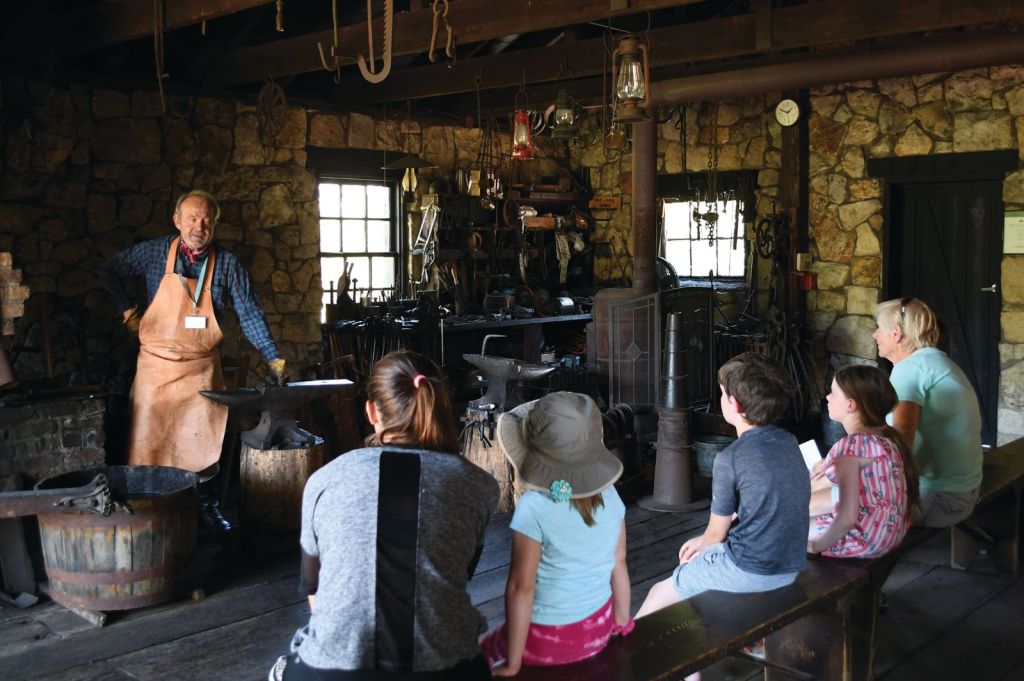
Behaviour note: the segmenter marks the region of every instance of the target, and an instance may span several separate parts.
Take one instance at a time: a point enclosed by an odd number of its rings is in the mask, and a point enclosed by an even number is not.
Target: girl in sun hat
[[[630,583],[626,565],[625,508],[613,485],[622,473],[622,463],[604,446],[601,413],[592,399],[586,395],[558,391],[501,415],[498,421],[498,442],[528,491],[519,500],[510,524],[513,534],[511,564],[506,589],[506,622],[481,640],[481,646],[495,676],[513,676],[525,665],[558,665],[582,660],[600,652],[613,634],[628,634],[634,624],[629,616]]]

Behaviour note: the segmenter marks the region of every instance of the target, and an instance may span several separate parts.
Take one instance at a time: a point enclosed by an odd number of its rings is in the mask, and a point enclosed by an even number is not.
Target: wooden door
[[[886,298],[914,296],[926,302],[947,326],[949,345],[947,351],[970,379],[978,395],[983,422],[982,443],[995,446],[999,374],[1000,255],[1002,247],[1002,181],[981,180],[954,182],[901,183],[892,186],[890,215],[893,220],[888,235],[889,250]]]

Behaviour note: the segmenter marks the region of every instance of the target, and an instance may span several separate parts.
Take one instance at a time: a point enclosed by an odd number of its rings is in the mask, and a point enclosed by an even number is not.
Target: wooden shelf
[[[510,190],[508,193],[508,198],[521,203],[525,202],[553,204],[553,203],[564,204],[577,204],[581,203],[585,204],[589,202],[589,195],[570,192],[553,192],[518,190]]]
[[[464,258],[469,258],[479,260],[484,260],[488,259],[492,256],[485,251],[471,251],[460,249],[438,249],[437,254],[437,260],[460,260]],[[498,256],[501,259],[518,259],[519,249],[513,248],[502,248]],[[538,248],[529,248],[525,250],[530,257],[537,257],[540,252]]]

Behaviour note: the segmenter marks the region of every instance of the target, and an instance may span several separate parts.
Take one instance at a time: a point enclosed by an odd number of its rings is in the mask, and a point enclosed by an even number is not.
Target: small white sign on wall
[[[1004,227],[1003,250],[1004,254],[1024,254],[1024,211],[1009,211],[1004,214]]]

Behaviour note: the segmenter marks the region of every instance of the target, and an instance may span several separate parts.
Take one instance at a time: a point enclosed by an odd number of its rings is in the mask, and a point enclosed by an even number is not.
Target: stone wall
[[[875,359],[876,347],[870,336],[874,329],[873,308],[880,301],[883,215],[881,182],[866,176],[866,161],[873,158],[1011,149],[1017,149],[1024,159],[1024,66],[1004,66],[948,73],[850,83],[812,89],[810,125],[810,229],[819,289],[808,296],[811,327],[832,355]],[[998,427],[1000,443],[1024,435],[1024,255],[1004,255],[1002,260],[1001,373]],[[1024,170],[1007,175],[1002,192],[1006,210],[1024,210]]]
[[[0,409],[0,483],[0,489],[13,473],[24,474],[26,486],[31,486],[43,478],[65,472],[104,465],[104,423],[106,407],[103,398],[63,398],[18,406],[8,405]]]
[[[764,114],[770,112],[779,99],[778,95],[746,97],[719,103],[715,124],[709,124],[707,111],[694,104],[686,107],[686,152],[684,156],[677,116],[658,126],[657,173],[663,174],[708,172],[709,142],[714,138],[718,145],[718,169],[722,171],[759,170],[755,196],[758,216],[771,211],[771,201],[778,196],[779,170],[781,166],[780,129],[773,116]],[[620,263],[632,275],[632,235],[631,213],[632,161],[630,149],[609,148],[598,134],[599,120],[592,116],[582,127],[581,140],[570,145],[569,165],[576,170],[585,169],[589,172],[596,196],[622,196],[622,210],[593,210],[596,221],[595,240],[610,242],[614,257],[596,257],[595,278],[599,283],[621,279]],[[767,268],[760,268],[762,274],[767,274]]]
[[[24,112],[24,121],[8,121],[0,177],[0,251],[10,251],[33,294],[15,328],[14,345],[30,350],[18,353],[17,369],[23,377],[44,375],[43,329],[51,338],[57,375],[89,365],[83,383],[131,373],[135,349],[99,287],[97,268],[107,257],[141,239],[172,233],[170,214],[175,196],[191,188],[207,188],[222,200],[223,216],[215,238],[238,255],[250,272],[282,351],[298,367],[319,360],[319,238],[314,172],[306,167],[306,147],[418,150],[439,167],[421,171],[421,190],[475,160],[481,132],[459,126],[411,126],[361,115],[289,108],[282,132],[273,140],[262,140],[254,106],[209,98],[171,98],[164,114],[154,92],[114,92],[81,86],[58,88],[30,82],[23,87],[24,107],[11,107],[17,91],[5,90],[5,106]],[[809,322],[816,341],[834,355],[875,359],[872,312],[881,286],[882,186],[865,174],[866,158],[1016,148],[1024,129],[1024,67],[1001,67],[816,88],[811,101],[810,228],[819,289],[808,296]],[[781,132],[771,113],[778,95],[748,97],[720,103],[714,127],[698,119],[698,105],[687,106],[685,171],[706,171],[710,136],[718,140],[720,170],[757,169],[757,214],[765,214],[778,194]],[[609,149],[599,142],[592,116],[579,143],[556,145],[544,137],[537,139],[537,160],[512,166],[520,180],[556,175],[560,163],[589,173],[597,195],[622,195],[621,211],[596,211],[595,239],[608,242],[631,276],[631,161],[629,149]],[[1024,433],[1024,256],[1003,257],[1000,428],[1001,441]],[[680,131],[672,120],[658,127],[658,173],[684,171]],[[226,315],[224,355],[254,354],[231,315]],[[1024,170],[1008,175],[1003,191],[1007,210],[1024,209]],[[598,257],[595,275],[599,284],[620,276],[616,258]]]
[[[17,326],[14,344],[30,348],[19,354],[16,369],[22,378],[43,375],[44,359],[38,349],[43,345],[44,315],[54,354],[54,373],[61,375],[87,367],[81,382],[131,375],[135,350],[100,287],[97,269],[106,258],[138,241],[175,232],[170,217],[176,197],[192,188],[206,188],[221,199],[222,217],[216,231],[217,242],[236,253],[249,269],[276,338],[286,356],[302,364],[315,358],[319,335],[318,222],[313,175],[305,169],[308,117],[303,109],[289,108],[281,134],[270,144],[262,144],[254,107],[212,99],[169,98],[167,113],[162,112],[158,96],[151,92],[122,92],[77,86],[64,89],[28,82],[22,89],[24,120],[8,127],[0,181],[0,250],[11,250],[33,293]],[[224,355],[254,352],[241,337],[233,314],[222,318],[226,339]],[[6,103],[10,107],[15,90],[6,91]]]
[[[30,82],[5,91],[8,121],[0,170],[0,251],[10,251],[33,294],[15,328],[16,370],[22,378],[45,376],[44,333],[50,337],[56,376],[86,369],[77,382],[102,382],[114,378],[113,387],[124,389],[134,369],[136,342],[127,335],[100,286],[97,269],[109,256],[143,239],[174,233],[171,217],[175,198],[189,189],[203,188],[219,198],[223,214],[215,234],[216,242],[234,252],[249,271],[279,347],[294,367],[307,367],[320,359],[320,308],[319,225],[314,172],[307,168],[307,146],[400,150],[422,144],[422,155],[440,166],[420,173],[422,192],[433,178],[451,177],[453,168],[474,161],[481,132],[459,127],[412,127],[356,114],[340,114],[289,107],[280,133],[273,140],[262,140],[256,109],[249,104],[209,98],[170,97],[165,114],[155,92],[124,92],[79,86],[61,88]],[[220,318],[225,333],[224,356],[257,355],[240,332],[233,313]],[[556,174],[551,158],[530,165],[530,172]],[[250,363],[257,374],[266,371],[261,360]],[[24,121],[9,120],[13,111],[24,111]]]

